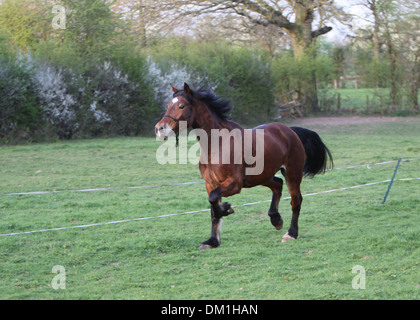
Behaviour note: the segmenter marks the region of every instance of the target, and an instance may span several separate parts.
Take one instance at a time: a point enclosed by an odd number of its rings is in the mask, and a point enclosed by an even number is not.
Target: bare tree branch
[[[311,32],[312,38],[316,38],[331,31],[333,28],[328,26],[324,26],[326,27],[323,27],[317,30],[312,32],[312,34]]]

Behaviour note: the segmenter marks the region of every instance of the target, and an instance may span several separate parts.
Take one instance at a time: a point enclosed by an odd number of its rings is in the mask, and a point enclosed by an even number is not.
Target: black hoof
[[[267,214],[271,217],[270,218],[272,224],[277,230],[281,230],[283,226],[283,221],[279,213],[277,212],[270,212]]]
[[[220,207],[222,211],[222,216],[227,216],[233,213],[234,213],[234,211],[230,204],[226,202],[220,205]]]
[[[217,248],[220,244],[217,240],[216,238],[211,237],[211,238],[204,242],[200,244],[199,250],[201,250]]]

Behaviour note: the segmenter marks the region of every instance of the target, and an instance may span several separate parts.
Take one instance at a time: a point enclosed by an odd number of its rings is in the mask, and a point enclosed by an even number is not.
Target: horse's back
[[[262,129],[264,130],[264,143],[266,144],[265,148],[268,152],[275,151],[279,152],[283,154],[289,153],[293,151],[292,149],[296,149],[297,152],[304,152],[303,146],[299,138],[293,130],[287,126],[283,124],[279,123],[267,123],[254,128],[253,130]]]
[[[263,184],[267,181],[271,180],[274,175],[283,167],[284,167],[288,170],[295,168],[303,172],[304,152],[303,146],[298,136],[288,127],[280,123],[269,123],[253,128],[254,131],[259,130],[264,130],[264,170],[259,176],[246,176],[245,181],[245,187],[251,187],[256,185]]]

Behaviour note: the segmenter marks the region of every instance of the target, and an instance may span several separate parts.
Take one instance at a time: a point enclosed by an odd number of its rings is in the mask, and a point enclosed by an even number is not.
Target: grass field
[[[397,111],[393,111],[390,106],[391,105],[389,96],[390,88],[366,88],[364,89],[345,89],[329,90],[324,97],[326,100],[321,99],[321,104],[324,111],[336,112],[338,109],[338,94],[340,94],[340,108],[341,112],[347,113],[351,112],[355,113],[372,114],[383,114],[406,115],[413,111],[406,99],[402,99],[401,104]],[[420,98],[420,92],[419,94],[419,100]]]
[[[27,234],[23,232],[159,216],[209,208],[204,183],[176,186],[155,186],[202,180],[196,165],[158,165],[154,153],[161,143],[152,138],[114,138],[32,145],[4,146],[0,148],[0,247],[0,299],[419,299],[420,281],[419,263],[420,251],[420,181],[395,181],[386,203],[381,205],[388,184],[384,183],[304,197],[300,221],[300,236],[296,241],[280,242],[290,223],[291,213],[289,200],[281,200],[280,211],[285,221],[285,229],[277,232],[271,225],[267,214],[269,203],[235,207],[235,214],[224,219],[221,248],[212,250],[198,251],[199,244],[208,238],[210,231],[209,211],[151,219]],[[344,125],[338,126],[313,125],[333,152],[336,168],[368,164],[372,165],[332,171],[302,183],[302,194],[307,194],[383,181],[391,178],[396,162],[379,165],[372,164],[399,159],[420,159],[420,118],[419,121]],[[236,205],[272,199],[270,190],[263,187],[243,190],[241,194],[229,198],[230,203]],[[414,160],[401,163],[396,179],[420,177],[420,160]],[[366,272],[366,288],[357,290],[352,287],[354,266],[362,266]],[[65,289],[54,290],[54,265],[65,268]],[[20,195],[8,194],[37,191],[69,191],[90,188],[118,188],[112,190]],[[136,189],[126,187],[151,186],[155,187]]]

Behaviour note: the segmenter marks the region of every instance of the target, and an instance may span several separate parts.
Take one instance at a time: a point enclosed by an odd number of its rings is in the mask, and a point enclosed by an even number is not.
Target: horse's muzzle
[[[162,125],[159,125],[159,122],[155,127],[155,133],[157,137],[161,140],[165,140],[165,142],[172,133],[172,135],[174,134],[172,130],[166,123]]]

